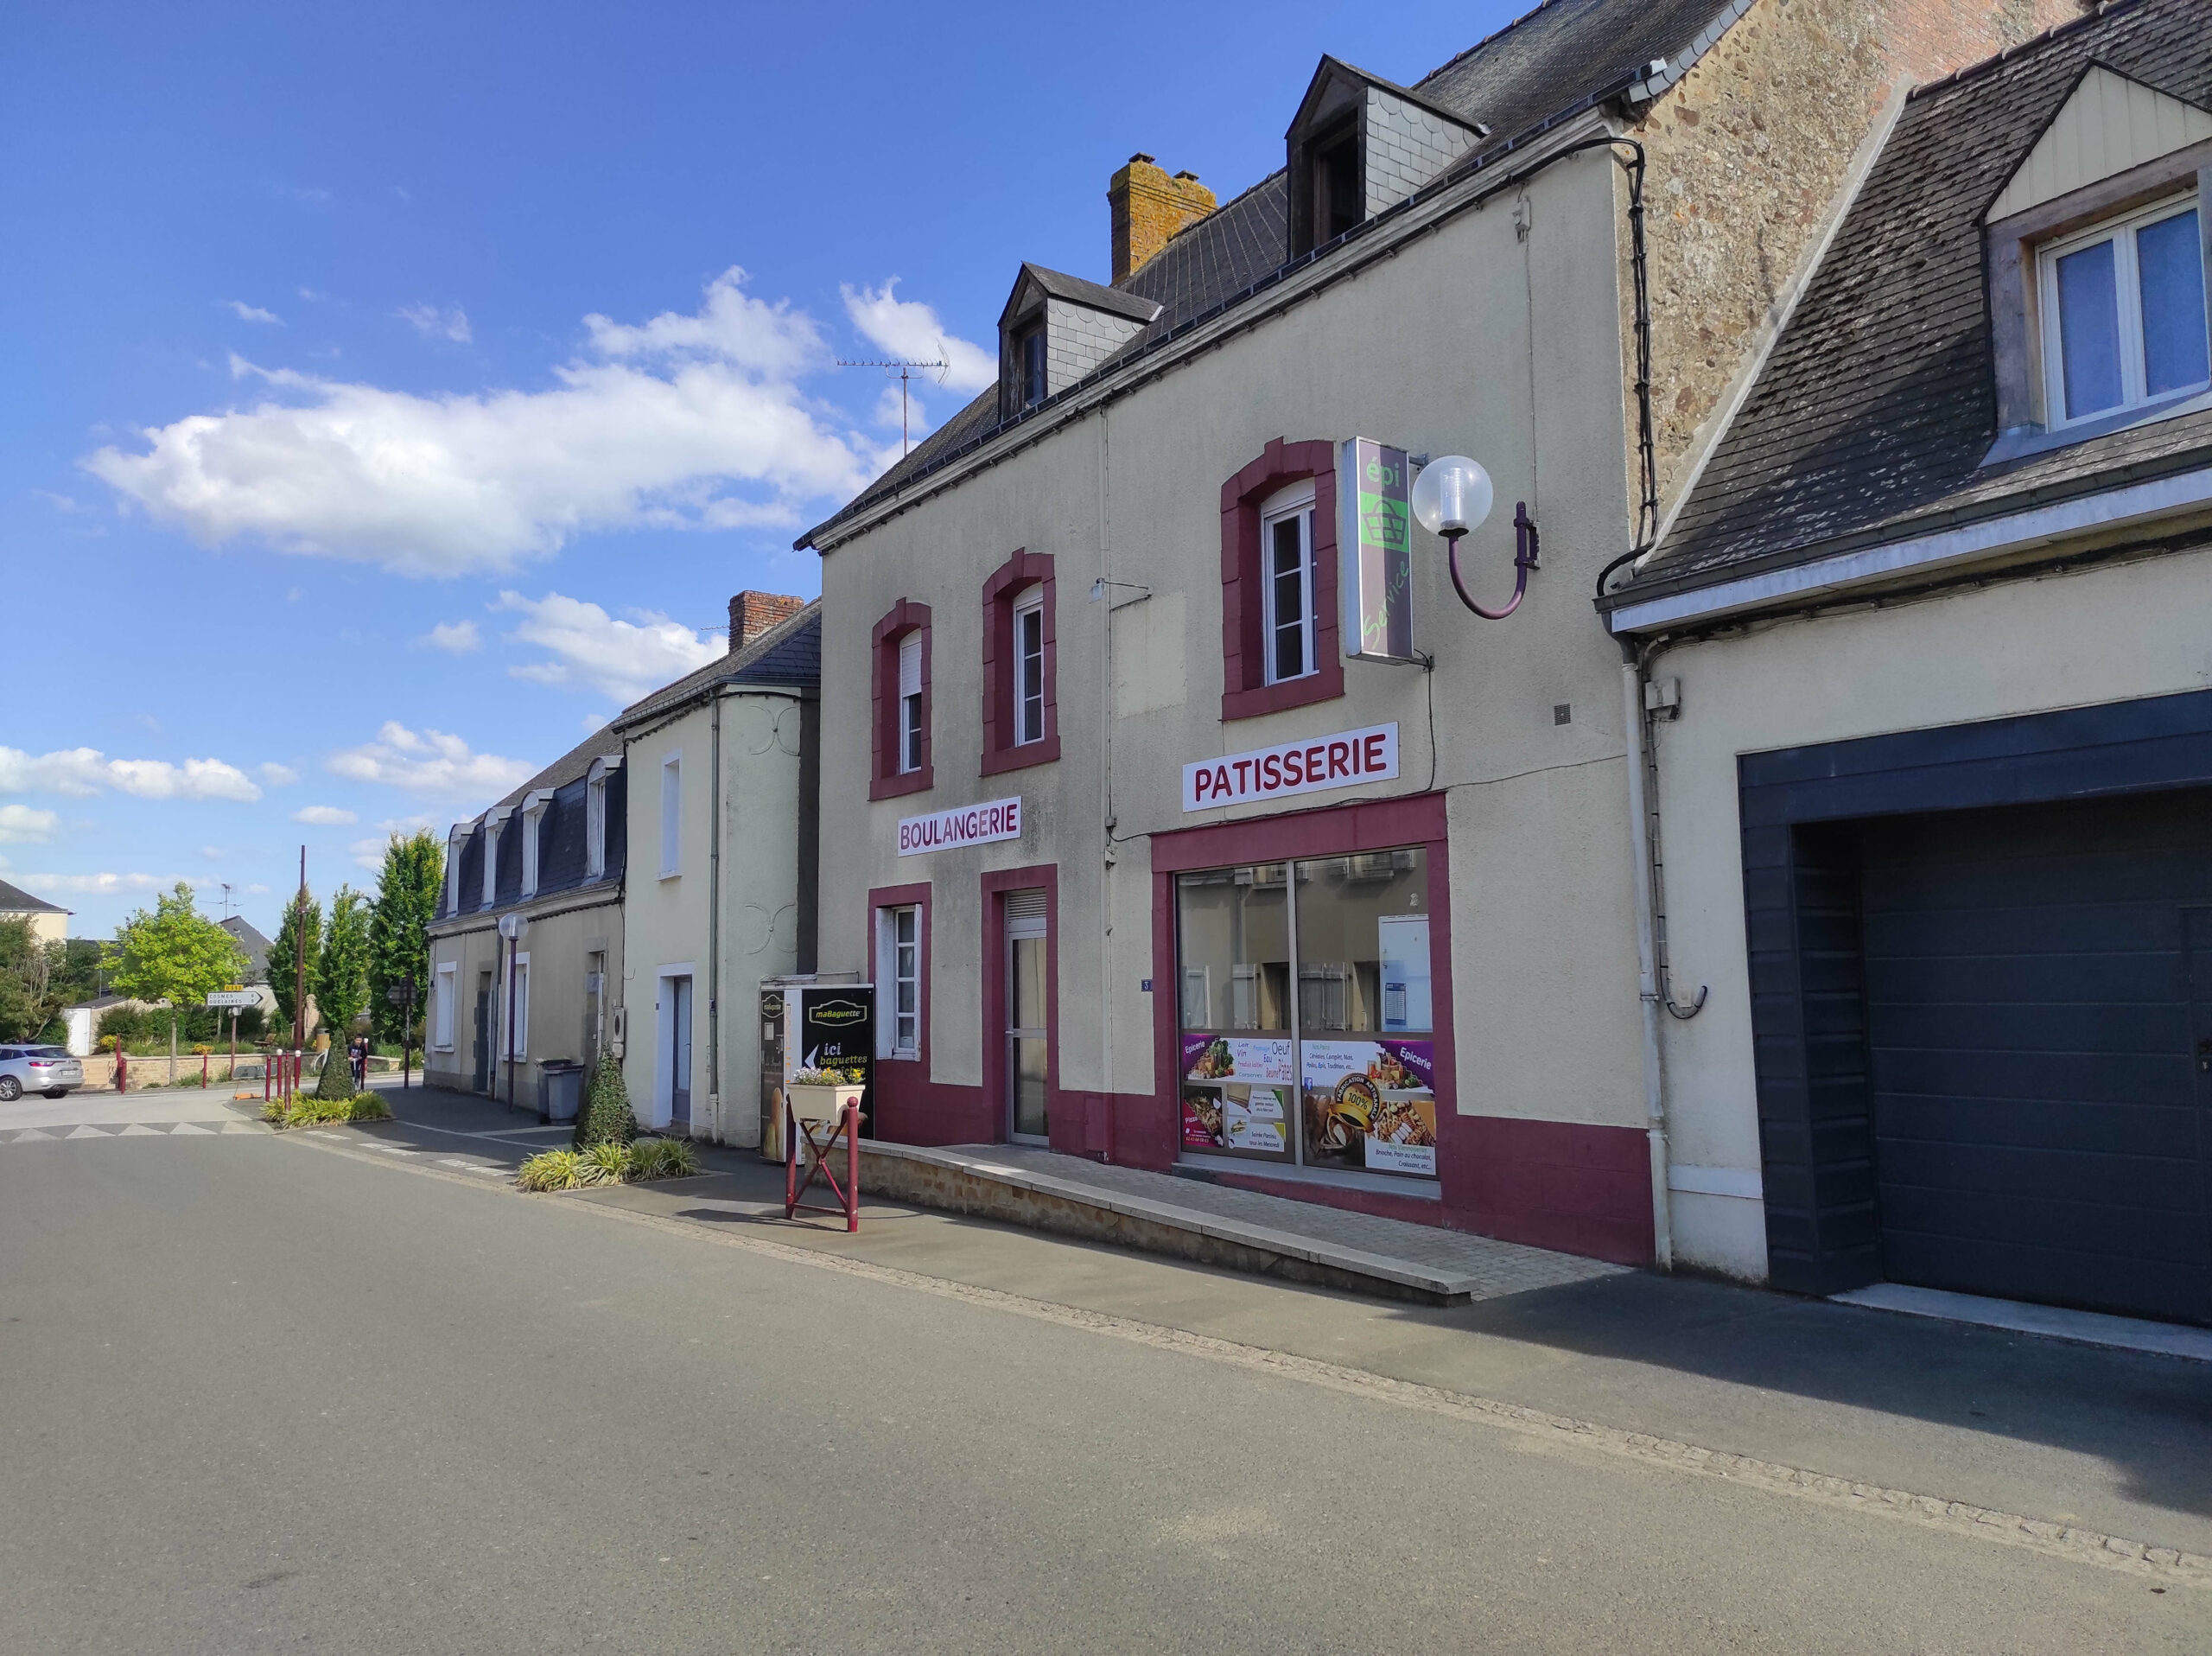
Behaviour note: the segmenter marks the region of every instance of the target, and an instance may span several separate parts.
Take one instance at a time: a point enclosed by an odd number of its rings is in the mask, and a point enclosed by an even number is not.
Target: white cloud
[[[168,892],[181,881],[196,889],[211,882],[186,876],[103,872],[85,875],[24,874],[16,882],[35,895],[102,895],[130,892]]]
[[[921,302],[898,300],[893,293],[899,279],[892,277],[879,290],[842,284],[841,290],[849,318],[860,333],[891,357],[912,361],[944,360],[948,366],[943,383],[953,390],[971,395],[996,380],[997,362],[995,352],[948,334],[931,307]]]
[[[290,767],[271,761],[257,767],[257,773],[264,783],[271,787],[284,787],[296,784],[300,779],[298,772]]]
[[[585,735],[588,735],[602,728],[609,723],[610,716],[594,712],[583,715],[580,723],[580,728]]]
[[[312,825],[350,825],[359,821],[357,812],[340,807],[317,805],[306,806],[294,812],[291,820]]]
[[[512,676],[543,684],[585,685],[626,704],[715,659],[726,652],[722,634],[702,634],[654,611],[632,611],[635,621],[615,619],[597,605],[550,592],[536,602],[512,591],[503,591],[498,607],[524,615],[512,637],[550,652],[553,659],[511,668]]]
[[[380,838],[365,838],[353,842],[349,847],[356,865],[372,872],[381,871],[387,840]]]
[[[463,738],[429,729],[417,733],[392,720],[380,727],[376,740],[331,754],[326,766],[332,773],[353,780],[378,783],[435,796],[497,798],[528,779],[537,767],[523,761],[474,752]]]
[[[40,843],[50,838],[59,824],[58,813],[16,804],[0,805],[0,843]]]
[[[280,327],[283,326],[283,319],[270,310],[234,299],[220,302],[244,321]]]
[[[588,315],[589,353],[556,369],[552,388],[426,397],[232,361],[233,374],[267,388],[260,403],[143,430],[143,451],[104,447],[81,462],[127,500],[209,545],[254,535],[283,551],[375,563],[404,573],[444,576],[505,569],[554,550],[587,528],[725,528],[795,523],[803,503],[850,494],[870,475],[862,447],[835,429],[798,379],[827,360],[818,329],[805,314],[749,297],[735,269],[713,281],[697,313],[663,315],[632,327]]]
[[[416,642],[454,654],[473,653],[481,647],[481,636],[476,622],[471,619],[458,622],[436,624]]]
[[[181,766],[161,760],[109,760],[93,748],[58,750],[40,756],[0,745],[0,793],[40,791],[83,797],[110,788],[145,799],[231,799],[251,802],[261,798],[261,790],[238,767],[214,759],[187,759]]]
[[[469,343],[473,337],[470,323],[462,309],[458,305],[443,308],[427,303],[418,303],[403,308],[396,314],[427,338],[442,339],[458,343]]]

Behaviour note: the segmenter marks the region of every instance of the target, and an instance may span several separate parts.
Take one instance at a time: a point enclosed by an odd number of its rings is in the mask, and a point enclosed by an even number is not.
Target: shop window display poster
[[[1300,1064],[1309,1157],[1379,1172],[1435,1176],[1436,1130],[1433,1041],[1387,1039],[1310,1041],[1301,1043]]]
[[[1186,1148],[1283,1156],[1289,1154],[1290,1098],[1294,1080],[1294,1048],[1290,1040],[1185,1035],[1182,1048],[1182,1142]]]

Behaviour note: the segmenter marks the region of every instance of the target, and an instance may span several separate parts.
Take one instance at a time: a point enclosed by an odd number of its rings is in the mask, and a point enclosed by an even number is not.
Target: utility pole
[[[302,845],[300,851],[300,877],[295,918],[296,947],[296,985],[293,1044],[296,1051],[303,1051],[305,1041],[304,1010],[305,984],[304,959],[305,927],[307,921],[308,890],[306,877],[306,847]]]

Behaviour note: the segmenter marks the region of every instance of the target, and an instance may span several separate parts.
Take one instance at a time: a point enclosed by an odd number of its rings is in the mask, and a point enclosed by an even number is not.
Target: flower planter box
[[[786,1099],[794,1118],[802,1122],[836,1122],[848,1103],[858,1105],[866,1088],[857,1085],[792,1084],[785,1089]]]

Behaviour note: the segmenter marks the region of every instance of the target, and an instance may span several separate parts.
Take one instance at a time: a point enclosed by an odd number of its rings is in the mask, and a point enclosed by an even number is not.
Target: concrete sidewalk
[[[1827,1474],[2212,1554],[2212,1366],[2171,1357],[2110,1350],[1706,1281],[1605,1268],[1584,1278],[1452,1306],[1408,1304],[1257,1277],[868,1196],[857,1235],[834,1220],[783,1220],[781,1171],[749,1153],[706,1149],[702,1177],[519,1200],[581,1203],[823,1253],[1177,1329]],[[379,1090],[404,1119],[354,1133],[507,1165],[567,1134],[477,1099]]]

